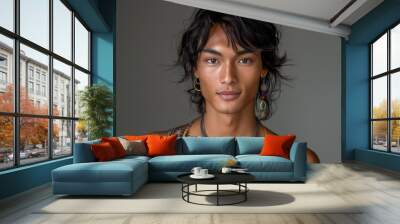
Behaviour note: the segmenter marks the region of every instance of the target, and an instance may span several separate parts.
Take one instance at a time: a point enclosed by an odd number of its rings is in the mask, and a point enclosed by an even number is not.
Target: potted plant
[[[88,140],[98,139],[98,138],[110,136],[109,132],[107,130],[112,126],[112,119],[113,97],[112,93],[106,85],[100,84],[96,84],[87,87],[79,94],[80,98],[79,105],[82,109],[82,116],[83,122],[80,123],[81,127],[83,125],[87,127]]]

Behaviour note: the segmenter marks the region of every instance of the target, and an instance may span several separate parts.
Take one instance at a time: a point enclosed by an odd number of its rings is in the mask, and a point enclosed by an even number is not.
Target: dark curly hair
[[[268,119],[273,113],[273,102],[279,98],[282,80],[289,80],[289,78],[282,75],[280,69],[286,61],[286,54],[280,57],[278,47],[280,37],[280,33],[274,24],[270,23],[241,17],[202,9],[196,10],[191,18],[191,22],[184,32],[178,50],[178,58],[175,64],[177,66],[183,66],[185,72],[183,78],[178,81],[181,83],[191,78],[193,83],[195,78],[194,72],[199,54],[207,43],[210,29],[215,25],[219,24],[226,34],[228,39],[236,52],[237,50],[237,44],[246,50],[255,51],[261,51],[262,67],[268,69],[268,75],[263,80],[267,86],[267,117],[257,119],[262,120]],[[197,111],[201,114],[205,112],[205,100],[201,93],[192,88],[186,91],[190,94],[191,102],[197,105]],[[257,98],[261,92],[258,90]]]

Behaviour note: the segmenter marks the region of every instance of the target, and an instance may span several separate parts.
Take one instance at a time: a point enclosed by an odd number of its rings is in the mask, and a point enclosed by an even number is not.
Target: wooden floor
[[[353,214],[242,214],[129,214],[37,214],[32,212],[37,208],[54,200],[49,184],[7,199],[0,202],[0,223],[27,223],[31,224],[70,223],[84,223],[127,224],[131,223],[146,224],[155,224],[159,223],[166,224],[192,223],[205,224],[210,223],[214,224],[225,223],[233,224],[242,223],[250,224],[255,223],[302,223],[306,224],[321,223],[359,223],[400,224],[400,174],[387,171],[357,163],[348,163],[344,164],[320,164],[311,166],[308,176],[308,183],[318,183],[347,201],[361,201],[367,204],[361,213]]]

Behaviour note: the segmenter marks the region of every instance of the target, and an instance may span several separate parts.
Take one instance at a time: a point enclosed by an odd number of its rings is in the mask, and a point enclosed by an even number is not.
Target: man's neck
[[[253,110],[251,113],[244,111],[240,113],[231,114],[227,114],[219,113],[216,110],[208,109],[203,118],[204,126],[207,136],[253,136],[258,133],[257,129],[259,128],[257,124],[255,116]]]

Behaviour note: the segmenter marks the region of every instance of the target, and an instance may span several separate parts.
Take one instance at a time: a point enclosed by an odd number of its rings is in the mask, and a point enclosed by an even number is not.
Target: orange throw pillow
[[[126,150],[125,150],[120,142],[117,137],[103,137],[101,140],[101,142],[106,142],[110,143],[110,144],[114,150],[117,157],[118,158],[125,157],[126,155]]]
[[[148,148],[148,156],[155,157],[153,156],[170,155],[176,155],[176,143],[177,135],[161,136],[163,135],[149,135],[146,140]]]
[[[264,138],[264,142],[263,147],[261,150],[260,155],[265,156],[278,156],[283,157],[287,159],[290,159],[290,149],[296,137],[295,135],[278,136],[276,135],[265,135]]]
[[[103,142],[98,144],[93,144],[91,145],[91,149],[97,161],[107,161],[112,160],[117,158],[117,157],[113,148],[111,144],[107,142]]]

